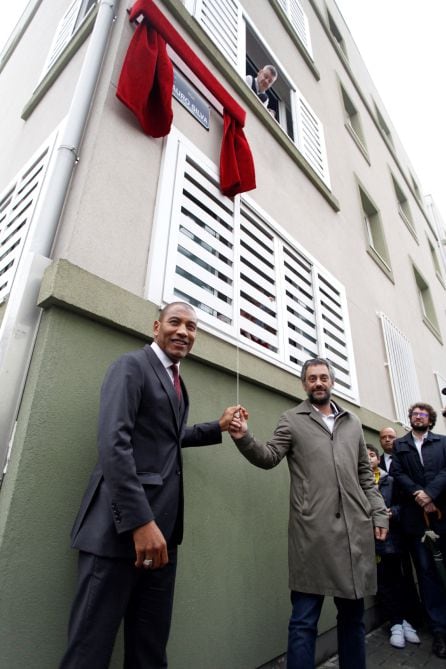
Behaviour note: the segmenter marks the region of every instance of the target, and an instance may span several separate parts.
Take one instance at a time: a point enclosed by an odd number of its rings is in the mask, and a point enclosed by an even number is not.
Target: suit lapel
[[[187,392],[185,391],[185,387],[181,379],[184,402],[181,408],[175,389],[167,371],[157,356],[148,344],[144,348],[147,354],[149,363],[160,382],[168,397],[171,408],[175,418],[175,422],[178,430],[180,432],[184,421],[187,403]]]

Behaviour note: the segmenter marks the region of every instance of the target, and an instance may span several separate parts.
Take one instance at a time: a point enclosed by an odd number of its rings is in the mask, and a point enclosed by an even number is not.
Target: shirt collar
[[[336,406],[333,402],[330,402],[330,406],[331,412],[330,414],[326,414],[320,411],[320,410],[317,406],[312,404],[313,409],[319,413],[323,416],[327,418],[331,418],[329,417],[335,418],[339,412],[339,411]]]
[[[179,372],[180,363],[176,363],[170,359],[167,355],[159,346],[155,340],[151,344],[152,349],[157,356],[160,361],[166,369],[169,369],[172,365],[176,364]]]
[[[420,436],[415,436],[414,432],[412,430],[411,433],[414,442],[422,442],[427,438],[429,430],[425,430],[427,431]]]

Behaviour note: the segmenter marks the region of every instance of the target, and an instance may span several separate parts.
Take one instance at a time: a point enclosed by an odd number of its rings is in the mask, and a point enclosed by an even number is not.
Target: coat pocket
[[[138,478],[142,485],[163,485],[163,480],[162,476],[158,473],[142,472],[137,473]]]

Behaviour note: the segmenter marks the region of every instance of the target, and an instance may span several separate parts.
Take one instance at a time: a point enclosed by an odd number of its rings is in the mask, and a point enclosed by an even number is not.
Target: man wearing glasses
[[[432,432],[437,415],[431,405],[423,403],[418,403],[410,406],[408,414],[412,430],[403,437],[395,440],[393,449],[392,474],[401,491],[401,526],[406,536],[417,573],[420,592],[426,611],[430,629],[433,635],[433,653],[441,658],[446,658],[446,590],[433,559],[432,553],[422,540],[425,531],[430,527],[439,537],[435,545],[443,555],[443,563],[440,568],[446,569],[446,437]]]

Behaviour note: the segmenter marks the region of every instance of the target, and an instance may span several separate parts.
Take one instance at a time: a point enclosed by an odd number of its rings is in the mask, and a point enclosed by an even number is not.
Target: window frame
[[[446,288],[445,282],[444,280],[440,262],[434,245],[426,231],[426,237],[429,249],[433,264],[433,267],[437,278],[444,289]]]
[[[367,252],[389,279],[394,282],[391,262],[380,212],[377,206],[362,184],[357,180],[359,199],[359,203],[361,210],[361,215],[364,227],[367,244]]]
[[[422,321],[431,332],[438,340],[441,344],[443,343],[441,333],[433,299],[430,287],[424,276],[415,263],[412,260],[412,266],[418,299],[422,316]]]
[[[341,81],[340,83],[340,91],[344,114],[344,125],[355,143],[370,166],[370,161],[367,146],[359,112],[354,104]]]
[[[348,63],[349,59],[348,52],[344,38],[332,16],[329,10],[327,8],[327,18],[329,31],[332,37],[337,50],[342,59]]]
[[[378,127],[379,127],[386,142],[390,145],[393,151],[395,149],[393,137],[390,129],[385,119],[376,102],[374,100],[373,102],[375,109],[376,119],[378,123]]]
[[[410,206],[409,201],[394,174],[391,171],[391,177],[393,188],[397,204],[397,207],[399,216],[418,244],[418,238]]]

